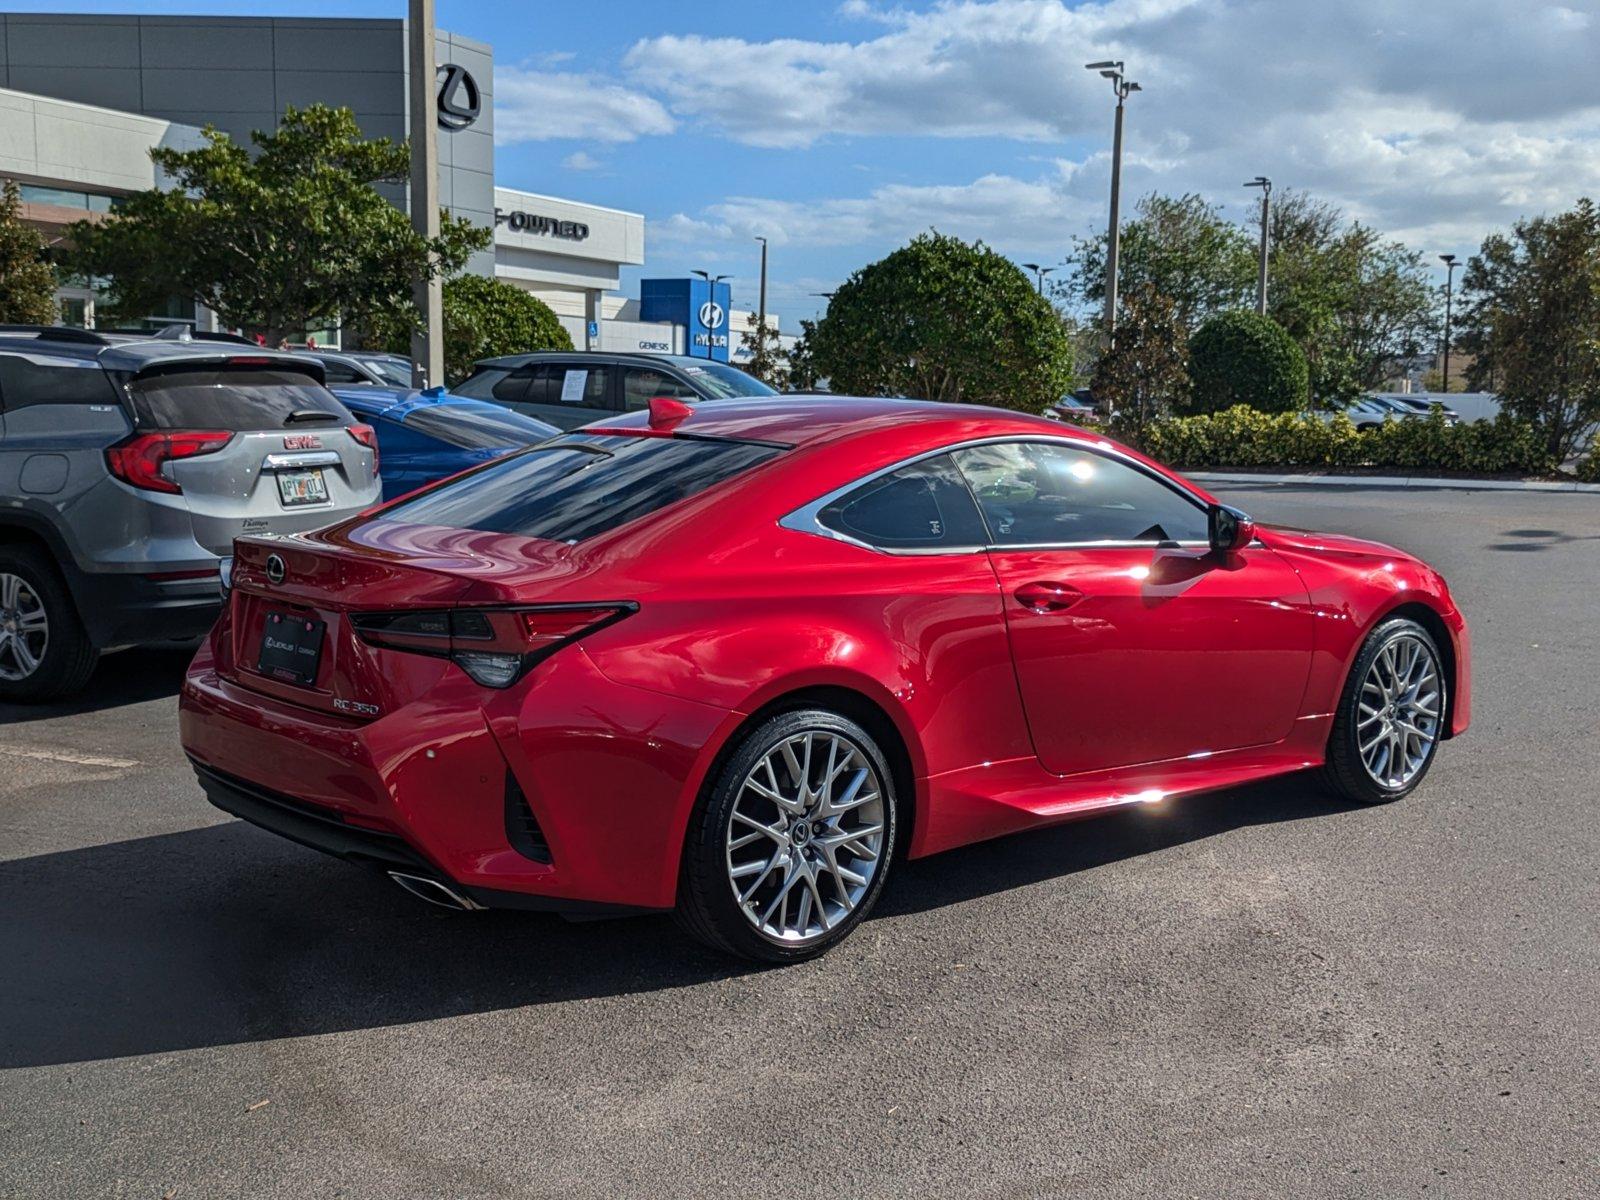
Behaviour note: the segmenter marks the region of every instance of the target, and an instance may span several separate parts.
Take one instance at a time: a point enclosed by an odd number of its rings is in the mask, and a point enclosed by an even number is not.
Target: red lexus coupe
[[[806,396],[682,404],[669,401],[559,437],[313,534],[237,541],[224,614],[189,670],[181,698],[182,741],[211,800],[226,811],[315,848],[382,869],[411,892],[458,908],[675,909],[691,932],[726,952],[776,962],[811,957],[847,935],[869,912],[896,861],[1066,819],[1320,766],[1335,792],[1360,803],[1393,800],[1417,787],[1442,741],[1469,724],[1467,628],[1438,572],[1399,550],[1354,538],[1258,525],[1161,466],[1099,436],[1036,417],[976,407]]]

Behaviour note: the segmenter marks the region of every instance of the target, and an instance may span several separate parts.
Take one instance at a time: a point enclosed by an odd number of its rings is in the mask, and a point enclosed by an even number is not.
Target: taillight
[[[350,621],[364,642],[387,648],[450,658],[478,684],[494,688],[507,688],[530,669],[561,648],[636,611],[637,606],[628,602],[603,604],[564,604],[502,609],[473,608],[353,614]]]
[[[179,495],[183,489],[161,472],[165,462],[209,454],[221,450],[234,437],[231,432],[185,430],[133,434],[105,450],[108,467],[114,476],[137,488]]]
[[[373,457],[373,467],[374,475],[379,474],[380,464],[380,456],[377,436],[373,427],[364,423],[347,427],[347,431],[355,441],[371,450]]]

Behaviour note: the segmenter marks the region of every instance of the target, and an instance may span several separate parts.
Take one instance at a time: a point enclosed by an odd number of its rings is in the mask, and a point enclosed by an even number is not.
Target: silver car
[[[129,644],[191,638],[206,632],[218,612],[218,566],[240,534],[293,533],[333,523],[380,499],[376,437],[324,387],[322,365],[308,358],[216,341],[182,341],[46,327],[0,327],[0,701],[56,698],[83,686],[101,650]]]

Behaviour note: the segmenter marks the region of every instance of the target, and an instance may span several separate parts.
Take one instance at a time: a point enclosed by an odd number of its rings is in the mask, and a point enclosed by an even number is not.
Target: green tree
[[[1208,314],[1240,305],[1255,290],[1257,256],[1249,234],[1223,216],[1220,207],[1192,193],[1177,197],[1150,194],[1139,201],[1133,218],[1123,225],[1119,246],[1119,293],[1149,285],[1173,302],[1176,321],[1186,337]],[[1105,234],[1076,240],[1067,256],[1065,278],[1057,287],[1058,294],[1069,303],[1082,309],[1096,309],[1104,305],[1107,238]]]
[[[1517,222],[1510,235],[1497,233],[1487,238],[1464,272],[1460,346],[1475,356],[1468,376],[1476,388],[1494,380],[1502,407],[1540,427],[1551,455],[1563,461],[1582,446],[1584,432],[1600,419],[1600,210],[1586,197],[1567,213]]]
[[[57,285],[54,269],[43,257],[44,243],[38,231],[20,218],[20,192],[17,184],[8,178],[0,192],[0,323],[38,324],[45,325],[56,323],[60,319],[53,293]]]
[[[1119,294],[1118,327],[1109,347],[1099,356],[1090,388],[1097,402],[1109,406],[1113,414],[1113,427],[1120,435],[1138,443],[1148,422],[1169,412],[1183,395],[1187,386],[1187,351],[1175,301],[1150,281],[1144,281]]]
[[[1269,268],[1269,313],[1294,339],[1307,360],[1310,394],[1321,402],[1336,405],[1380,386],[1398,360],[1414,356],[1435,340],[1437,325],[1437,296],[1421,255],[1357,222],[1347,224],[1339,208],[1300,192],[1286,191],[1276,194],[1272,211]]]
[[[834,391],[872,395],[898,395],[942,401],[979,403],[1039,412],[1068,390],[1072,375],[1071,347],[1058,315],[1018,266],[986,247],[929,231],[883,259],[858,270],[838,288],[808,341],[818,373],[830,377]]]
[[[749,315],[749,327],[741,335],[740,344],[743,351],[749,355],[748,359],[738,364],[742,369],[769,386],[780,387],[787,374],[779,334],[774,324],[758,325],[758,314],[752,311]]]
[[[812,347],[815,339],[816,322],[808,319],[800,319],[801,334],[789,353],[785,383],[789,389],[801,391],[816,390],[823,377],[817,368]]]
[[[74,273],[111,278],[106,308],[113,319],[140,318],[178,296],[210,307],[227,327],[260,329],[270,343],[333,325],[369,326],[384,318],[418,323],[411,290],[415,276],[453,273],[493,235],[464,219],[441,215],[441,236],[430,241],[413,231],[408,217],[378,192],[376,184],[403,185],[409,168],[409,149],[386,138],[365,140],[350,110],[316,105],[303,109],[289,107],[276,131],[252,133],[253,150],[208,126],[204,146],[193,150],[153,149],[150,156],[176,186],[130,195],[109,221],[73,225],[70,265]]]
[[[1270,317],[1242,309],[1213,315],[1197,331],[1189,343],[1189,368],[1190,388],[1185,408],[1191,412],[1218,412],[1241,404],[1265,412],[1287,412],[1305,406],[1309,374],[1304,353],[1284,329]]]
[[[477,275],[462,275],[446,280],[443,287],[445,373],[447,382],[455,383],[469,375],[474,363],[480,359],[547,349],[573,350],[572,339],[548,304],[513,284]],[[409,357],[411,351],[412,324],[402,316],[389,315],[368,326],[360,340]]]

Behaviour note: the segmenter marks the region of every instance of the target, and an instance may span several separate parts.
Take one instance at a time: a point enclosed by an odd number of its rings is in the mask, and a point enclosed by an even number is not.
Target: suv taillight
[[[507,688],[530,669],[561,648],[619,620],[638,609],[632,602],[601,604],[560,604],[503,609],[473,608],[352,614],[351,622],[361,638],[374,646],[450,658],[478,684],[494,688]]]
[[[347,427],[347,431],[355,441],[371,450],[373,457],[373,471],[375,476],[380,473],[380,455],[377,436],[374,428],[370,425],[362,423]]]
[[[136,488],[180,495],[182,488],[162,473],[162,466],[169,461],[194,457],[219,451],[232,440],[233,434],[227,431],[181,430],[133,434],[104,450],[108,468],[114,476]]]

